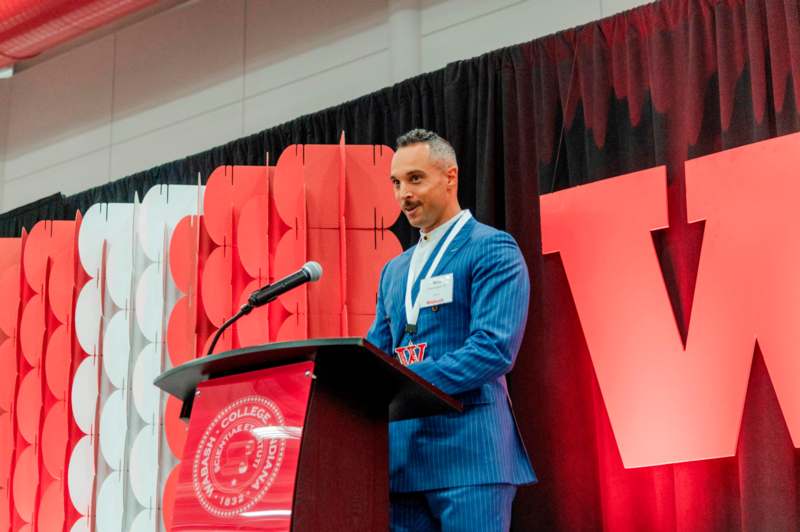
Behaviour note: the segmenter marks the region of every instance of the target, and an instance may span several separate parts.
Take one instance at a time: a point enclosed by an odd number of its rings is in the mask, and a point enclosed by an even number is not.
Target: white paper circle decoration
[[[156,530],[155,514],[155,510],[146,508],[139,513],[134,520],[130,528],[130,532],[151,532]]]
[[[108,252],[106,274],[106,288],[114,304],[121,309],[130,305],[131,291],[131,282],[133,275],[133,242],[130,234],[118,234],[115,239],[114,234],[108,241],[107,248]]]
[[[90,530],[89,525],[89,521],[87,517],[82,517],[75,522],[69,532],[89,532]]]
[[[204,188],[191,185],[165,185],[152,187],[145,196],[140,209],[137,220],[137,227],[140,243],[147,256],[153,261],[162,261],[164,232],[168,240],[178,222],[187,215],[198,214],[199,207],[202,203],[202,192]]]
[[[168,185],[153,186],[145,195],[137,215],[137,227],[139,242],[146,256],[152,261],[162,261],[165,234],[167,227],[168,208],[167,204],[168,190]]]
[[[163,328],[164,296],[164,282],[160,263],[153,263],[146,268],[138,281],[136,289],[136,303],[135,307],[137,320],[140,330],[145,338],[152,342],[158,341]]]
[[[85,434],[91,433],[95,418],[98,390],[98,378],[96,361],[97,357],[88,357],[81,362],[77,369],[73,378],[73,382],[71,392],[71,404],[73,413],[73,417],[80,430]]]
[[[76,302],[75,313],[75,325],[76,335],[81,346],[85,352],[91,355],[97,355],[102,313],[102,306],[99,281],[95,279],[90,279],[81,290]]]
[[[188,215],[198,214],[198,211],[202,203],[205,186],[198,187],[195,185],[171,185],[169,189],[169,208],[167,212],[167,223],[170,229],[174,229],[182,218]]]
[[[108,398],[102,406],[99,437],[101,453],[107,464],[113,469],[119,469],[122,465],[122,460],[125,449],[125,440],[127,429],[127,414],[123,390],[115,390]]]
[[[155,497],[157,468],[158,463],[157,456],[157,431],[155,425],[149,425],[142,428],[134,441],[131,451],[129,464],[130,482],[134,495],[139,503],[146,508],[155,508],[158,502]]]
[[[94,477],[94,465],[92,440],[92,436],[87,435],[81,438],[73,449],[70,458],[68,469],[68,488],[70,499],[73,505],[81,515],[87,515],[89,512],[90,501],[92,493],[92,484]]]
[[[134,367],[132,383],[132,389],[134,404],[138,413],[146,423],[155,423],[159,402],[160,394],[153,382],[160,372],[160,355],[159,351],[161,344],[150,343],[145,346],[138,356]]]
[[[103,242],[106,237],[107,231],[106,212],[107,204],[101,203],[94,203],[87,211],[83,218],[81,223],[78,241],[78,248],[80,260],[84,269],[90,276],[94,277],[98,276],[101,267]]]
[[[118,311],[110,319],[105,329],[103,341],[103,368],[109,380],[115,388],[122,388],[129,370],[130,350],[130,325],[126,311]]]
[[[96,504],[96,528],[97,532],[122,532],[123,500],[123,484],[120,472],[114,471],[104,480],[98,492]]]

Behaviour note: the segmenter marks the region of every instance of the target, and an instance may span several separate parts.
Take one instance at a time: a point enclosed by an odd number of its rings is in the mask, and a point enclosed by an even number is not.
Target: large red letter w
[[[706,221],[687,342],[684,349],[649,232],[667,226],[666,174],[663,166],[543,196],[541,202],[543,253],[560,253],[624,466],[637,467],[734,455],[756,339],[759,343],[795,447],[800,447],[800,207],[800,137],[797,133],[686,162],[688,221]]]

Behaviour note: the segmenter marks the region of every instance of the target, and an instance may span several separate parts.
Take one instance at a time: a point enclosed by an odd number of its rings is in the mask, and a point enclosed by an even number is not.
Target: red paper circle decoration
[[[25,521],[29,523],[32,521],[37,485],[37,480],[39,477],[34,448],[32,445],[26,447],[20,454],[16,462],[13,480],[13,502],[19,516]]]
[[[59,400],[66,400],[69,383],[69,377],[71,358],[71,346],[68,325],[61,325],[54,331],[49,340],[45,357],[45,375],[47,384],[54,397]]]
[[[58,531],[62,529],[65,516],[63,488],[61,481],[53,481],[46,487],[40,500],[40,504],[37,518],[38,530],[43,531]]]
[[[210,322],[216,327],[220,327],[224,321],[232,315],[233,304],[232,299],[232,278],[233,260],[231,248],[217,247],[209,256],[205,264],[202,276],[202,284],[201,288],[203,305],[206,314]]]
[[[40,375],[36,369],[28,372],[22,380],[19,389],[17,397],[17,424],[19,432],[28,443],[34,443],[39,430],[40,411],[42,403]]]
[[[166,403],[164,418],[166,437],[169,447],[174,456],[181,460],[188,430],[188,426],[186,422],[180,419],[180,414],[182,402],[173,396],[169,396]]]
[[[17,374],[17,364],[15,343],[13,338],[9,338],[0,343],[0,409],[10,412],[15,390]]]
[[[169,254],[170,271],[176,286],[182,293],[187,293],[191,290],[197,265],[198,243],[198,231],[204,231],[203,217],[187,216],[180,220],[173,231],[170,243]],[[199,222],[201,227],[196,227]]]
[[[43,348],[43,340],[45,332],[45,308],[43,299],[41,295],[37,294],[31,298],[25,306],[22,316],[20,327],[20,340],[23,354],[28,362],[33,366],[39,366]]]
[[[69,427],[68,422],[66,401],[57,401],[50,409],[46,415],[42,430],[42,460],[45,468],[52,477],[56,479],[63,479],[63,471],[66,457],[65,456],[66,450],[68,443],[68,431]]]
[[[170,360],[173,367],[177,366],[194,358],[195,354],[195,343],[196,339],[195,324],[196,320],[195,315],[196,310],[190,306],[190,301],[189,296],[184,296],[177,301],[170,314],[167,329],[167,348]]]

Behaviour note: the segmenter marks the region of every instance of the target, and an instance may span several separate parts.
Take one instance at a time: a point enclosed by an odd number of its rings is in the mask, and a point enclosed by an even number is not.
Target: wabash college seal
[[[228,405],[219,412],[203,434],[194,457],[192,475],[194,492],[202,507],[212,515],[224,518],[234,517],[250,509],[262,499],[269,490],[279,471],[283,460],[286,443],[285,438],[268,438],[269,431],[253,430],[263,427],[283,427],[285,423],[284,417],[277,405],[266,397],[252,395],[240,399]]]

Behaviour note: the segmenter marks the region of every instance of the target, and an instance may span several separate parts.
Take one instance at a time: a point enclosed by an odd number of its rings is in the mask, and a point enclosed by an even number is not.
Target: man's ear
[[[450,166],[446,172],[448,188],[457,188],[458,182],[458,166]]]

